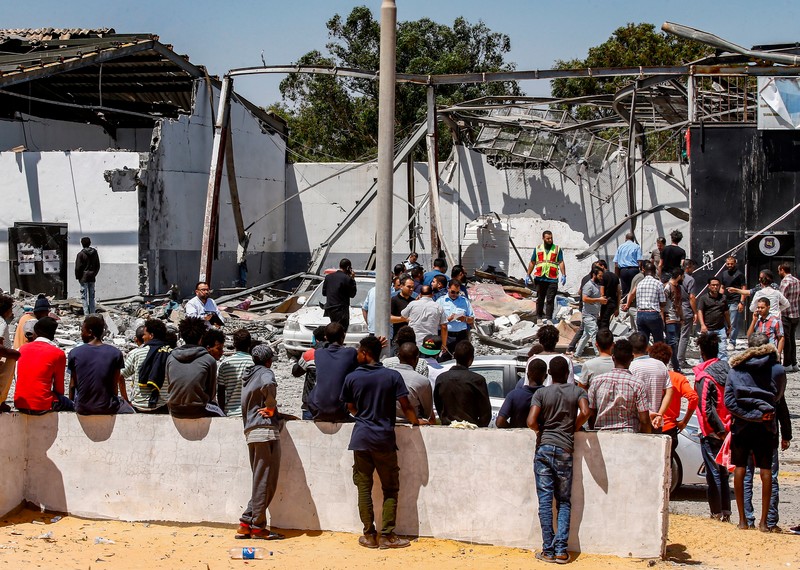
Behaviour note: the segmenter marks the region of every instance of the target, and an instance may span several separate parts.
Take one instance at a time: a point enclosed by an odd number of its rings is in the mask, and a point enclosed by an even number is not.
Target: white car
[[[323,283],[320,283],[309,297],[299,297],[298,302],[304,306],[288,317],[283,330],[283,346],[289,356],[298,356],[308,349],[312,347],[313,331],[319,326],[324,326],[330,323],[330,319],[324,315],[324,308],[325,298],[322,294]],[[345,341],[346,346],[357,347],[361,339],[368,334],[368,328],[363,316],[361,308],[369,290],[376,284],[374,275],[357,275],[355,279],[357,284],[357,294],[350,302],[350,322]]]

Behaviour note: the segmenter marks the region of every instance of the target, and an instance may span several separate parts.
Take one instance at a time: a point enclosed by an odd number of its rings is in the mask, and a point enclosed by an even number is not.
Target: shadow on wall
[[[208,435],[212,420],[211,418],[187,419],[177,418],[170,416],[177,431],[185,440],[192,441],[201,441]]]
[[[573,460],[573,479],[571,503],[570,531],[569,542],[570,547],[578,551],[582,550],[580,540],[580,528],[583,520],[586,498],[583,477],[583,470],[575,467],[575,463],[585,462],[593,480],[604,494],[608,494],[608,475],[602,449],[596,432],[587,432],[587,436],[581,445],[577,440]]]
[[[421,516],[419,511],[421,507],[419,497],[421,488],[428,486],[429,478],[428,453],[420,429],[409,428],[403,430],[399,444],[402,445],[403,453],[399,454],[400,480],[400,486],[397,516],[397,530],[399,534],[411,536],[420,536],[420,520],[428,517]],[[382,505],[382,492],[381,496],[373,499],[375,505]],[[379,515],[381,511],[376,508],[376,514]]]
[[[93,442],[102,442],[108,440],[111,436],[113,432],[116,419],[116,415],[103,415],[91,416],[75,414],[86,436]]]
[[[320,533],[321,527],[316,505],[313,498],[307,479],[304,463],[308,464],[312,462],[310,457],[302,458],[289,430],[283,429],[280,434],[281,460],[280,473],[275,496],[269,510],[270,521],[279,520],[282,527],[306,530],[304,534],[315,535]],[[294,477],[289,481],[285,473],[293,473]],[[342,424],[316,424],[330,426],[339,426]]]
[[[44,491],[42,496],[30,496],[26,480],[25,498],[35,504],[45,506],[50,509],[62,512],[69,512],[64,485],[63,477],[61,471],[49,457],[48,452],[54,444],[59,434],[59,420],[61,415],[68,412],[50,413],[37,418],[37,429],[28,429],[27,444],[27,458],[26,465],[35,467],[35,472],[27,474],[26,479],[30,478],[39,481],[47,481],[46,485],[35,486]]]

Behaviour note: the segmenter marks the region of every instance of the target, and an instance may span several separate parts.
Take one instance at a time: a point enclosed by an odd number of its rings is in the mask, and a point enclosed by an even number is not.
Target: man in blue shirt
[[[325,337],[329,344],[323,348],[317,349],[314,356],[317,370],[317,380],[315,386],[308,395],[308,409],[312,414],[314,421],[321,421],[338,423],[352,421],[344,405],[340,399],[341,392],[346,376],[358,366],[356,349],[343,346],[346,332],[340,323],[332,322],[326,326]]]
[[[444,309],[448,321],[447,326],[448,331],[447,346],[447,351],[451,354],[456,344],[462,340],[469,340],[469,328],[474,325],[474,314],[469,300],[461,294],[461,283],[456,279],[451,279],[448,285],[448,295],[442,297],[437,301]]]
[[[627,295],[630,290],[632,280],[640,270],[641,261],[644,259],[640,245],[634,241],[635,237],[631,231],[625,235],[626,240],[618,249],[614,257],[615,273],[619,276],[622,286],[622,296]]]
[[[418,419],[408,399],[408,391],[401,375],[395,370],[385,368],[380,362],[381,342],[378,338],[370,336],[361,340],[357,353],[358,367],[345,378],[341,393],[341,399],[355,418],[356,423],[353,429],[348,449],[354,452],[353,480],[357,487],[359,513],[365,534],[359,538],[359,545],[369,548],[400,548],[409,546],[409,541],[394,534],[399,486],[399,471],[395,433],[395,420],[396,402],[400,403],[403,413],[413,426],[428,422]],[[383,492],[382,529],[378,539],[374,519],[372,496],[373,476],[377,469]]]
[[[441,258],[436,258],[433,263],[433,269],[430,271],[424,273],[422,285],[430,285],[432,280],[435,275],[443,275],[447,278],[446,271],[447,267],[447,263],[445,259]]]

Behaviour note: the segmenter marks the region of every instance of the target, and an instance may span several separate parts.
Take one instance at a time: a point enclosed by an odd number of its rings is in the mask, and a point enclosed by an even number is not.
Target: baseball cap
[[[420,350],[421,353],[430,356],[434,356],[438,355],[441,351],[442,345],[442,340],[440,336],[436,335],[427,335],[423,340]]]

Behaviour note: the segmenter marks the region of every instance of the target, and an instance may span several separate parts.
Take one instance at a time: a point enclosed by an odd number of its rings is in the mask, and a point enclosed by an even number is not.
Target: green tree
[[[378,82],[374,80],[307,74],[291,74],[279,85],[283,102],[270,108],[289,122],[289,148],[300,156],[317,161],[345,160],[352,161],[374,156],[377,152],[378,110]],[[451,27],[426,19],[398,22],[396,66],[398,73],[441,74],[505,71],[514,69],[514,64],[504,61],[510,49],[510,40],[507,35],[491,31],[483,22],[472,24],[458,17]],[[346,18],[336,14],[327,23],[330,40],[326,47],[327,55],[313,50],[300,58],[298,65],[335,66],[374,70],[379,68],[380,25],[367,6],[355,7]],[[399,84],[396,91],[395,132],[398,140],[404,138],[413,126],[424,119],[426,114],[426,90],[424,86]],[[516,82],[505,83],[467,84],[437,87],[436,95],[437,105],[445,105],[490,95],[520,95]],[[440,136],[440,152],[449,150],[449,136]]]

